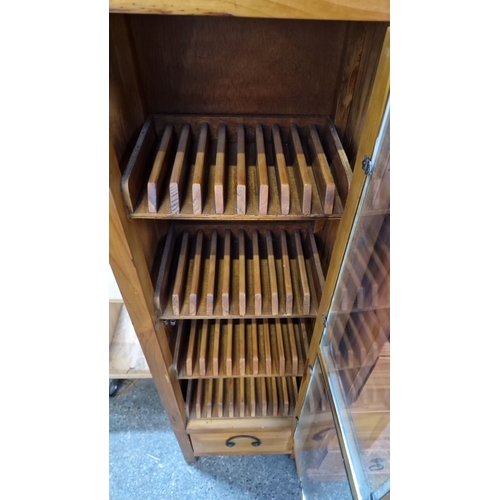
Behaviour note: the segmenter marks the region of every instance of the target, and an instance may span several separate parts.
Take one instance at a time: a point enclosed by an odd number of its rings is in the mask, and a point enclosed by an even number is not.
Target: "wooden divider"
[[[169,185],[171,214],[180,214],[180,211],[182,202],[181,198],[183,189],[187,175],[189,152],[190,140],[191,138],[190,127],[188,123],[183,126],[174,163]]]
[[[294,408],[297,400],[298,386],[296,377],[271,377],[262,379],[254,378],[208,379],[191,379],[187,386],[186,403],[186,410],[190,420],[197,419],[232,418],[259,417],[273,416],[278,417],[288,417],[293,414]]]
[[[269,185],[268,178],[268,173],[265,150],[263,130],[261,124],[256,124],[256,141],[257,163],[257,185],[259,186],[258,199],[258,211],[259,215],[266,215],[268,211]]]
[[[217,150],[215,172],[214,190],[215,200],[215,214],[224,214],[224,188],[226,148],[226,126],[222,123],[219,127],[217,143]]]
[[[152,213],[157,213],[159,206],[159,201],[164,188],[165,183],[167,179],[168,167],[167,169],[168,162],[173,146],[173,126],[168,124],[164,132],[158,149],[150,176],[147,184],[148,202],[148,211]]]
[[[180,218],[197,219],[209,216],[221,219],[272,219],[341,217],[352,173],[336,131],[331,129],[329,117],[304,117],[292,120],[282,117],[209,117],[152,115],[144,124],[122,179],[122,190],[125,202],[132,218]]]
[[[289,214],[290,208],[290,187],[288,177],[285,157],[278,124],[274,124],[272,127],[273,142],[277,169],[277,176],[281,206],[281,213],[285,215]]]
[[[179,378],[257,377],[272,376],[300,376],[303,372],[308,349],[308,328],[304,319],[272,320],[221,320],[181,320],[177,329],[173,365]]]
[[[299,188],[299,193],[303,215],[307,215],[311,214],[312,196],[312,184],[304,154],[298,130],[296,124],[291,125],[292,142],[291,144],[294,156],[294,163],[296,180]]]
[[[202,214],[203,204],[203,191],[206,168],[205,163],[206,163],[207,147],[208,143],[207,139],[208,131],[208,123],[203,123],[201,128],[198,145],[194,170],[192,188],[192,197],[193,213],[197,215]]]
[[[148,161],[154,144],[157,139],[152,117],[149,117],[142,128],[121,180],[121,188],[125,203],[130,213],[134,212],[142,190],[145,176],[148,170]]]
[[[201,318],[218,317],[238,318],[245,317],[292,317],[315,316],[324,283],[324,278],[314,237],[312,231],[298,230],[241,229],[235,233],[228,229],[199,229],[195,234],[172,226],[167,237],[155,291],[155,306],[161,313],[162,319],[197,317]]]
[[[238,124],[237,151],[237,211],[238,215],[244,215],[246,212],[246,192],[247,188],[246,181],[246,168],[245,145],[245,129],[243,124]]]

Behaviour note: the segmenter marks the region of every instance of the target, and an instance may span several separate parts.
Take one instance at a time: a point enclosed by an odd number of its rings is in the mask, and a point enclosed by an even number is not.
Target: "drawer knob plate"
[[[225,443],[227,447],[233,447],[237,444],[236,443],[232,441],[239,438],[246,438],[254,440],[251,444],[253,445],[251,446],[257,447],[261,445],[261,441],[257,438],[253,436],[249,435],[238,435],[230,438],[226,440],[226,443]]]

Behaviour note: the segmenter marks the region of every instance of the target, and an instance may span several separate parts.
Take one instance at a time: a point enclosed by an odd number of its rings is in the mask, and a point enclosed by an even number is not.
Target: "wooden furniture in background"
[[[111,270],[110,269],[109,286],[109,380],[124,379],[151,378],[151,374],[135,331]]]

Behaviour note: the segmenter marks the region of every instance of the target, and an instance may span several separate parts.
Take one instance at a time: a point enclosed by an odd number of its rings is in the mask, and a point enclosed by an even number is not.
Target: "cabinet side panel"
[[[109,257],[111,266],[122,296],[161,399],[166,410],[186,461],[191,462],[195,460],[190,440],[185,430],[186,420],[184,401],[179,382],[169,368],[172,364],[172,355],[162,322],[157,321],[153,308],[153,289],[146,261],[137,232],[128,220],[120,190],[120,174],[115,153],[110,144],[109,213]]]
[[[127,160],[130,153],[129,149],[134,147],[132,139],[136,138],[141,127],[145,120],[145,116],[142,101],[142,91],[133,49],[130,40],[129,20],[123,15],[113,14],[109,19],[109,107],[109,121],[110,139],[121,167],[123,168],[123,163]]]

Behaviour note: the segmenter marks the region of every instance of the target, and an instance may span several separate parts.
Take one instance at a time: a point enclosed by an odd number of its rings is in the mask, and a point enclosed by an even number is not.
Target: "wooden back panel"
[[[148,113],[267,114],[328,114],[335,108],[336,93],[342,74],[340,70],[346,38],[347,22],[341,22],[213,17],[131,15],[131,27]]]

